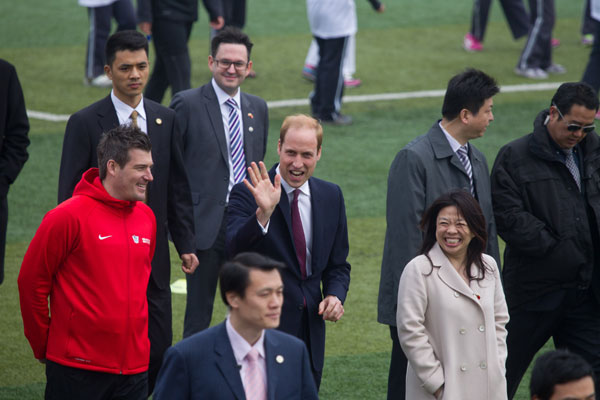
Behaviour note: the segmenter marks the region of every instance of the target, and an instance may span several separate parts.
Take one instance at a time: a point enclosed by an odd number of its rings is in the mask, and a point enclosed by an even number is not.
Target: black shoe
[[[351,116],[345,115],[339,113],[335,113],[328,119],[324,119],[324,118],[320,120],[322,124],[340,126],[346,126],[351,125],[353,121]]]

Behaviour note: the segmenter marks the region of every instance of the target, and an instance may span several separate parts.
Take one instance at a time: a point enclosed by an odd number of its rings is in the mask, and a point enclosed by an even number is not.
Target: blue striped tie
[[[462,163],[469,178],[470,183],[470,187],[472,195],[474,195],[474,187],[473,182],[472,167],[469,159],[468,154],[467,146],[465,145],[458,148],[456,152],[461,162]]]
[[[228,119],[230,146],[230,153],[232,161],[232,165],[234,180],[235,183],[239,183],[246,177],[245,162],[245,157],[241,132],[241,124],[239,114],[237,111],[237,104],[233,98],[229,98],[226,103],[230,108]]]

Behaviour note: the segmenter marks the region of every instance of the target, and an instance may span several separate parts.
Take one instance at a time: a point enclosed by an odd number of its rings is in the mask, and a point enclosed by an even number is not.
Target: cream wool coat
[[[400,343],[409,361],[406,379],[406,398],[412,400],[434,400],[433,393],[444,383],[443,400],[507,400],[505,373],[505,363],[507,355],[505,326],[509,317],[497,266],[493,258],[484,254],[483,261],[494,272],[487,272],[483,281],[472,281],[468,286],[436,243],[429,253],[434,268],[423,254],[408,262],[400,280],[398,295],[397,324]]]

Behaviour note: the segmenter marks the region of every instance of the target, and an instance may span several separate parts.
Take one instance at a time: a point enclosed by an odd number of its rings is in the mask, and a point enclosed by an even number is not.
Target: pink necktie
[[[306,268],[306,242],[298,205],[298,197],[300,193],[300,189],[295,189],[291,208],[292,220],[292,230],[293,238],[296,250],[296,253],[300,268],[302,279],[306,279],[307,275]]]
[[[244,378],[244,391],[245,389],[246,400],[266,400],[266,396],[267,392],[266,387],[266,380],[259,365],[259,354],[257,350],[253,348],[246,356],[247,364],[247,369]]]

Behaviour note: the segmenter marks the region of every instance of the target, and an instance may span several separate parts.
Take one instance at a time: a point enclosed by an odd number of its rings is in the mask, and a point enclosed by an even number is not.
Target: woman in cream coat
[[[507,355],[505,326],[509,318],[497,266],[493,258],[483,253],[486,245],[486,223],[479,205],[468,192],[462,190],[448,193],[437,199],[424,214],[421,226],[424,232],[424,242],[419,255],[407,264],[400,281],[398,296],[397,321],[398,333],[401,345],[409,361],[406,379],[406,398],[411,400],[428,399],[467,400],[506,400],[505,360]]]

